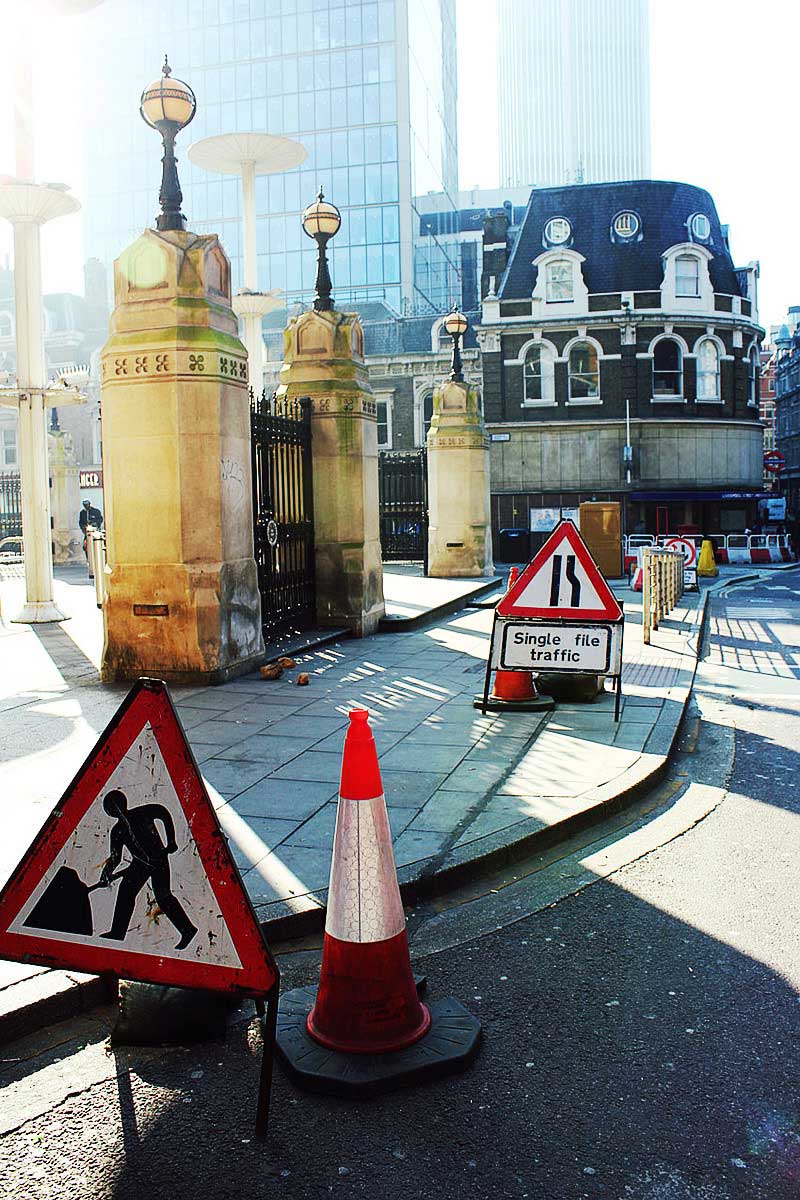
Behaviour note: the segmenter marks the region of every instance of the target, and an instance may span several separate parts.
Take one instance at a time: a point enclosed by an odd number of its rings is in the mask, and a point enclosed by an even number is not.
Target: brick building
[[[760,344],[764,333],[757,318],[757,263],[737,271],[711,196],[701,189],[681,183],[644,181],[534,190],[515,238],[508,237],[508,219],[501,211],[486,220],[482,318],[477,334],[482,353],[484,412],[492,438],[493,528],[529,527],[536,508],[569,507],[592,498],[621,500],[626,531],[673,531],[683,525],[720,533],[754,524],[762,486],[763,433],[759,415]]]

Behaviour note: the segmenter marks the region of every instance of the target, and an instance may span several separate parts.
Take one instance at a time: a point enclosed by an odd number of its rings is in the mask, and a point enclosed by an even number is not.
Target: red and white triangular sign
[[[276,986],[280,974],[264,939],[164,682],[144,678],[134,686],[0,895],[0,957],[171,985],[263,995]]]
[[[496,613],[503,618],[619,621],[623,615],[619,604],[599,570],[573,522],[567,519],[560,523],[497,606]]]

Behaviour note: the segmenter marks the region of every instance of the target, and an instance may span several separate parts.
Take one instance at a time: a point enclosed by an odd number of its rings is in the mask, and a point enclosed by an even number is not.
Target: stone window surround
[[[598,370],[602,378],[602,373],[600,364],[604,361],[621,361],[622,355],[618,353],[605,353],[599,341],[590,335],[586,326],[578,326],[578,333],[567,342],[561,355],[554,343],[542,337],[541,330],[535,330],[533,336],[521,346],[515,358],[507,358],[503,360],[504,367],[519,367],[524,372],[525,358],[532,345],[541,344],[548,348],[552,365],[559,363],[568,365],[570,351],[576,343],[587,342],[592,345],[596,352],[598,360]],[[558,407],[559,403],[554,391],[552,399],[522,401],[519,407],[524,408]],[[602,393],[598,398],[573,400],[568,398],[563,402],[565,406],[581,407],[602,405]]]
[[[601,368],[601,361],[613,356],[604,355],[601,344],[594,338],[588,335],[585,329],[581,329],[578,335],[570,340],[564,347],[563,360],[567,363],[568,385],[568,398],[566,402],[567,407],[601,406],[603,402],[601,382],[602,375]],[[598,396],[589,398],[572,398],[569,393],[569,360],[572,349],[582,343],[587,343],[594,349],[597,359],[598,387]],[[615,358],[621,358],[621,355],[614,355]]]
[[[661,255],[665,274],[660,288],[662,310],[672,313],[683,312],[715,312],[714,289],[710,279],[709,264],[714,256],[706,246],[695,242],[683,242],[670,247]],[[677,259],[682,256],[691,256],[698,259],[698,295],[693,296],[678,295],[676,285],[676,273]]]
[[[713,327],[709,327],[706,332],[700,335],[694,343],[692,354],[697,359],[702,342],[711,341],[717,348],[719,365],[718,378],[720,389],[720,394],[711,398],[705,398],[695,397],[695,403],[704,404],[725,404],[721,395],[721,365],[723,361],[734,361],[734,356],[727,354],[723,341],[713,332]]]
[[[537,268],[537,278],[532,294],[532,311],[534,316],[550,313],[557,314],[559,318],[575,315],[586,316],[589,310],[588,288],[583,278],[581,264],[586,261],[584,256],[572,249],[562,246],[550,248],[535,258],[532,265]],[[572,267],[572,296],[571,300],[548,301],[546,289],[547,266],[558,261],[569,263]]]
[[[760,349],[757,340],[753,338],[742,361],[747,364],[748,372],[748,396],[747,405],[754,408],[758,407],[760,387],[761,368]],[[756,368],[755,375],[751,374],[751,365],[755,362]],[[774,381],[770,381],[772,385],[774,392]]]
[[[668,340],[676,342],[680,348],[681,358],[680,362],[681,390],[680,394],[656,396],[651,386],[651,404],[686,404],[687,400],[684,394],[684,379],[683,364],[686,359],[694,357],[683,337],[673,331],[671,327],[667,327],[664,331],[656,335],[650,342],[646,353],[637,354],[637,359],[649,359],[651,363],[651,384],[652,386],[652,366],[655,346],[661,341]]]

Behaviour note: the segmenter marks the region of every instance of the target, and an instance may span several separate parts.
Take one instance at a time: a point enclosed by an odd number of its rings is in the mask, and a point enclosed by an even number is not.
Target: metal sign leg
[[[266,1016],[263,1027],[263,1047],[255,1130],[255,1136],[260,1139],[265,1139],[267,1135],[270,1110],[270,1101],[276,1038],[276,1029],[278,1006],[278,991],[276,987],[266,998]],[[257,1001],[257,1011],[260,1003],[260,1016],[264,1011],[264,1001]]]
[[[482,715],[486,716],[487,708],[489,683],[490,679],[493,654],[493,648],[495,636],[497,617],[495,612],[493,619],[486,669],[484,681],[482,710]]]

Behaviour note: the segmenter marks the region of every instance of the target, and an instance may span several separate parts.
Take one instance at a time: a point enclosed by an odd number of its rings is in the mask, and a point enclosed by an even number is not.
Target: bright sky
[[[760,304],[762,325],[781,321],[789,304],[800,303],[800,159],[796,147],[797,48],[800,36],[800,7],[795,0],[760,0],[756,9],[750,0],[651,0],[653,177],[681,180],[706,187],[714,198],[722,221],[730,225],[732,250],[738,266],[758,258],[761,263]],[[459,38],[459,148],[462,186],[496,186],[498,171],[497,138],[495,0],[456,0]],[[80,68],[77,42],[80,17],[40,23],[37,65],[37,178],[66,181],[80,198],[82,184],[81,117],[70,83]],[[79,217],[62,219],[45,228],[43,240],[44,290],[82,290],[82,249]],[[11,109],[12,73],[8,56],[0,80],[0,175],[14,173]],[[20,4],[39,5],[43,0],[0,0],[0,28],[7,32]],[[0,262],[12,247],[7,225],[0,223]]]

